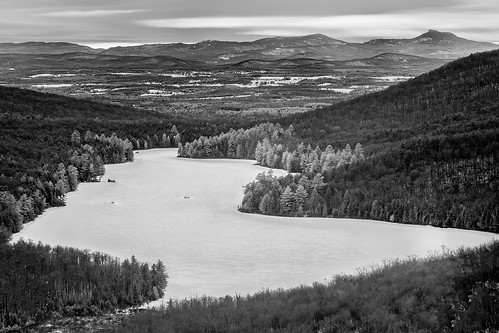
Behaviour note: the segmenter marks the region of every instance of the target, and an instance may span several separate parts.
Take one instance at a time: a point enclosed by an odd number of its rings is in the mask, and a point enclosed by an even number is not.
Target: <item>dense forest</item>
[[[48,155],[41,151],[36,151],[37,146],[31,147],[31,151],[23,155],[17,154],[19,147],[4,150],[7,154],[1,156],[2,166],[0,200],[0,232],[16,233],[22,228],[22,224],[31,221],[48,207],[52,207],[64,205],[65,196],[67,192],[76,190],[79,182],[95,181],[105,173],[104,163],[119,163],[133,160],[133,146],[127,139],[123,140],[114,135],[108,137],[87,131],[83,137],[78,131],[74,131],[68,140],[69,144],[65,148],[57,147],[50,152],[54,155]]]
[[[12,245],[0,244],[0,305],[0,331],[4,328],[19,328],[39,323],[54,316],[95,315],[121,307],[136,306],[162,297],[167,284],[167,276],[164,264],[160,261],[151,265],[138,262],[135,257],[122,261],[102,253],[94,253],[60,246],[56,247],[28,242],[20,241]]]
[[[265,290],[252,295],[243,296],[239,295],[216,298],[205,296],[191,299],[171,301],[164,309],[140,313],[124,322],[117,332],[322,332],[461,332],[494,332],[499,330],[499,242],[495,241],[474,249],[462,249],[452,253],[448,252],[435,253],[424,259],[412,258],[387,262],[384,266],[361,270],[356,276],[337,276],[328,283],[315,283],[311,286],[302,286],[287,290]]]
[[[233,130],[214,137],[202,137],[179,147],[179,156],[200,158],[207,157],[246,158],[256,159],[258,164],[287,170],[293,174],[280,178],[263,174],[245,187],[240,211],[272,215],[364,218],[396,222],[499,232],[499,94],[499,51],[469,56],[414,79],[391,87],[386,90],[304,114],[280,120],[289,127],[285,131],[280,124],[263,124],[247,130]]]
[[[382,91],[370,94],[307,113],[293,115],[278,121],[284,126],[293,124],[297,139],[325,146],[342,147],[349,143],[362,142],[368,154],[389,150],[405,140],[417,137],[480,130],[483,122],[497,121],[499,105],[499,50],[471,55],[449,63],[439,68],[407,81],[392,86]]]

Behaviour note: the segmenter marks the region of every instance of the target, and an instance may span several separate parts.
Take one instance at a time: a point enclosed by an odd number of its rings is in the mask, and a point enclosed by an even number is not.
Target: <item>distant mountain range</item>
[[[4,53],[13,54],[63,54],[67,53],[76,52],[90,53],[92,54],[101,52],[103,50],[96,49],[86,46],[65,42],[25,42],[21,43],[0,43],[0,54],[6,54]]]
[[[56,42],[48,43],[41,42],[11,43],[0,43],[0,54],[53,54],[80,53],[82,57],[86,55],[111,56],[170,57],[177,58],[187,61],[201,62],[211,64],[233,64],[254,59],[266,61],[272,61],[282,59],[300,59],[305,58],[332,61],[341,61],[375,57],[381,54],[398,54],[428,58],[449,59],[455,59],[466,56],[471,53],[487,51],[499,48],[499,46],[492,43],[478,42],[465,39],[448,32],[442,32],[431,30],[419,36],[411,39],[375,39],[362,43],[352,43],[317,34],[298,37],[272,37],[249,42],[235,42],[210,40],[192,44],[177,43],[167,44],[149,44],[125,47],[115,47],[104,50],[70,43],[60,43]]]

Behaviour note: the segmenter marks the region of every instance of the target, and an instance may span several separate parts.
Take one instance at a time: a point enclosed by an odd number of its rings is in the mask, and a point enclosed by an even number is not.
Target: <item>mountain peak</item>
[[[459,37],[452,33],[448,32],[442,32],[435,30],[430,29],[429,31],[419,36],[412,39],[412,41],[416,42],[431,43],[455,43],[468,41],[464,39]]]

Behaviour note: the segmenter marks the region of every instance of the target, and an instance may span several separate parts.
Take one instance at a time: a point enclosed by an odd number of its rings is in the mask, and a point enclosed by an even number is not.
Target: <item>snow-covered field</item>
[[[253,180],[258,173],[266,169],[254,165],[254,161],[240,160],[197,160],[176,158],[176,149],[141,150],[133,163],[109,165],[102,183],[81,184],[79,190],[68,195],[66,207],[51,209],[14,236],[14,241],[21,237],[51,244],[59,244],[108,253],[123,258],[136,254],[137,259],[153,262],[160,258],[167,267],[170,277],[166,298],[206,294],[216,296],[238,293],[245,294],[267,288],[290,287],[329,279],[337,273],[355,273],[357,268],[382,263],[382,259],[412,255],[426,256],[429,251],[441,251],[442,246],[452,249],[465,245],[470,246],[486,242],[497,236],[488,233],[345,219],[282,218],[238,213],[237,207],[242,197],[243,185]],[[105,182],[109,178],[117,182]]]
[[[36,84],[31,86],[32,88],[41,89],[49,89],[62,88],[71,87],[74,85],[72,84]]]

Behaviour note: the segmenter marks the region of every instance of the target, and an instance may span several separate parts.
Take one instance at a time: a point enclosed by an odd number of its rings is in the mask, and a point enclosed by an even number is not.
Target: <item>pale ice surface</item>
[[[236,209],[242,198],[244,185],[253,180],[258,173],[268,169],[253,165],[255,161],[241,160],[200,160],[176,158],[176,149],[145,150],[135,155],[135,162],[106,166],[106,174],[101,183],[81,183],[78,191],[68,194],[66,207],[50,209],[14,236],[14,241],[21,238],[104,252],[123,259],[135,254],[138,260],[152,262],[162,259],[170,276],[165,298],[182,298],[198,295],[219,296],[250,293],[269,288],[290,287],[328,280],[338,273],[356,273],[357,269],[380,263],[385,259],[414,255],[425,256],[430,252],[441,251],[443,246],[450,249],[481,244],[498,237],[489,233],[348,219],[284,218],[239,213]],[[285,174],[277,169],[274,174]],[[108,177],[116,182],[107,182]]]

